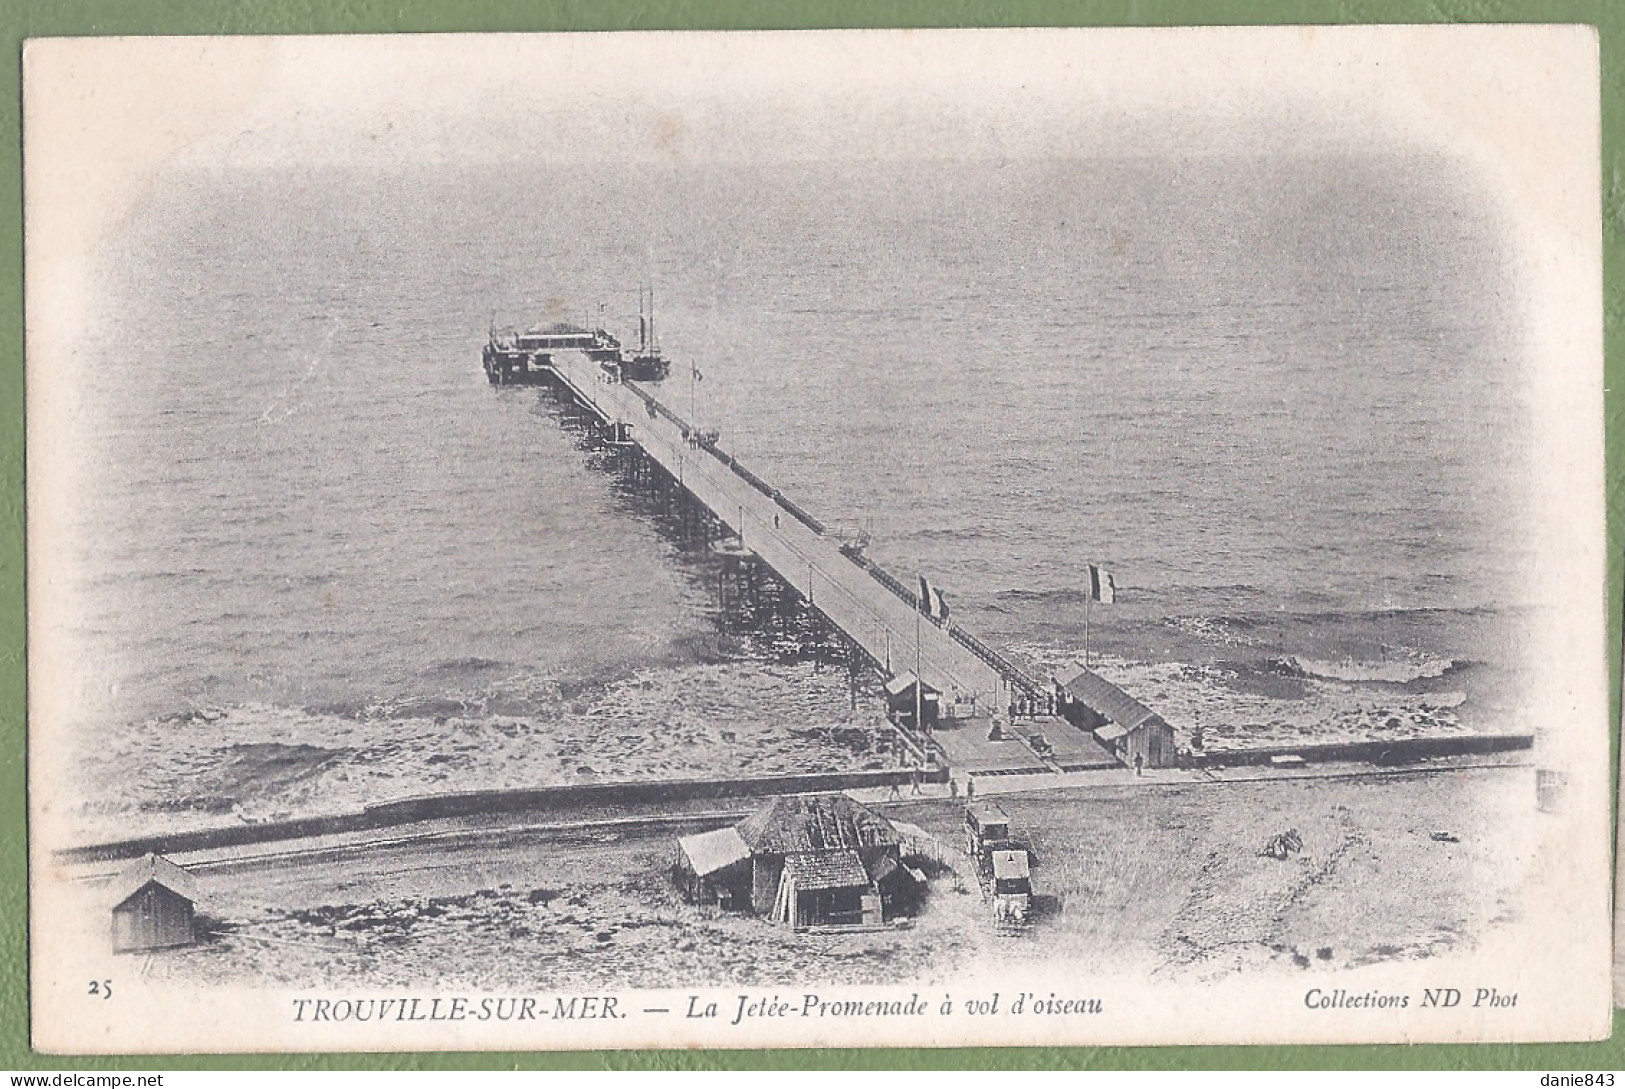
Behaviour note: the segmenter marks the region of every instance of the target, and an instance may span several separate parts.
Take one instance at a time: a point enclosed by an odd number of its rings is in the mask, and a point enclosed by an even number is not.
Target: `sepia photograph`
[[[1129,29],[32,39],[23,56],[27,320],[30,974],[33,1045],[52,1053],[1592,1040],[1609,1033],[1612,954],[1598,42],[1585,26]]]

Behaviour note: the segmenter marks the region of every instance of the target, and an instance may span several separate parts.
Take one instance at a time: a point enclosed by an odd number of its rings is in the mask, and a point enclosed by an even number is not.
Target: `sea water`
[[[832,528],[870,535],[869,554],[906,580],[921,572],[943,588],[955,621],[1046,671],[1088,652],[1091,662],[1210,745],[1517,726],[1502,717],[1516,660],[1527,434],[1521,344],[1498,211],[1458,163],[1399,153],[1373,156],[660,166],[612,164],[180,170],[160,176],[98,253],[96,311],[68,363],[87,411],[69,422],[79,484],[64,549],[73,566],[74,635],[92,683],[70,731],[92,765],[144,765],[131,805],[152,809],[214,775],[224,809],[241,808],[247,779],[282,813],[297,786],[350,803],[405,790],[685,772],[747,761],[740,745],[700,744],[763,708],[788,725],[850,712],[844,680],[785,666],[764,691],[756,667],[717,661],[708,582],[562,427],[542,390],[488,387],[478,361],[489,327],[562,320],[599,322],[634,340],[639,285],[653,284],[661,345],[677,362],[658,394]],[[620,725],[624,753],[687,722],[694,758],[594,760],[578,724],[636,695],[663,709]],[[1087,601],[1088,563],[1113,573],[1116,602]]]

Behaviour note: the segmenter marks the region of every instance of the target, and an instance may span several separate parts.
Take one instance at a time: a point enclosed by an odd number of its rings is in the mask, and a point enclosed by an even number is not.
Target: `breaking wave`
[[[1419,680],[1440,678],[1459,664],[1453,659],[1418,655],[1395,660],[1377,661],[1357,661],[1353,660],[1333,661],[1294,656],[1283,660],[1283,665],[1302,676],[1351,683],[1371,683],[1404,684]]]

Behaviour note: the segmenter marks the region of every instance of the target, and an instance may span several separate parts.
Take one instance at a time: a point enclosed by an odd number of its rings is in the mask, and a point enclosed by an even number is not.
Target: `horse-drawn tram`
[[[984,901],[991,901],[996,926],[1002,930],[1015,930],[1025,926],[1029,917],[1031,901],[1031,857],[1026,845],[1012,838],[1009,818],[998,806],[990,803],[975,803],[966,808],[966,848],[974,863]]]

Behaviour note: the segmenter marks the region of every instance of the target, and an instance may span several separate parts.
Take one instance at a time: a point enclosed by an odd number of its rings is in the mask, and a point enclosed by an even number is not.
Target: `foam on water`
[[[1288,660],[1291,666],[1311,677],[1351,682],[1377,682],[1393,684],[1402,684],[1421,679],[1439,678],[1457,665],[1453,660],[1433,657],[1423,652],[1413,651],[1398,660],[1370,661],[1320,661],[1315,659],[1294,657]]]

